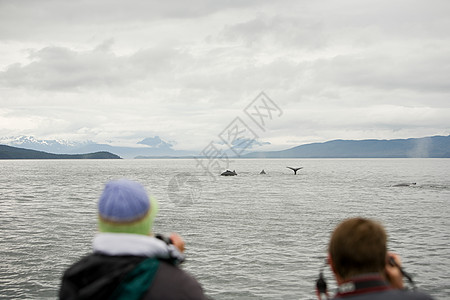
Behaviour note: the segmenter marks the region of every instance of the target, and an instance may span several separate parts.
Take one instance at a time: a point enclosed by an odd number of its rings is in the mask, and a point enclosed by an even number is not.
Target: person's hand
[[[169,237],[173,245],[178,248],[178,250],[182,253],[184,252],[185,248],[185,243],[181,236],[176,233],[171,233]]]
[[[400,258],[397,254],[389,252],[387,255],[387,261],[385,267],[385,271],[386,277],[391,286],[396,289],[403,289],[403,277],[401,271],[399,267],[401,267],[401,262]],[[395,263],[393,264],[389,261],[391,257]]]

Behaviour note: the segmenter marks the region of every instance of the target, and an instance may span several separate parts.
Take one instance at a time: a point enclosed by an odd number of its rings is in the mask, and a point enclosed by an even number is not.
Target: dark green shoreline
[[[5,145],[0,145],[0,159],[4,160],[7,159],[121,159],[118,155],[108,152],[104,151],[91,153],[81,154],[56,154],[33,150],[21,148],[14,147]]]

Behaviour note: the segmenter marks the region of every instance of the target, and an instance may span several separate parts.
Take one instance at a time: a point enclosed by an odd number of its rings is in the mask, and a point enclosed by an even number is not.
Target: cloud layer
[[[31,135],[41,138],[62,138],[126,144],[133,144],[147,137],[160,136],[162,140],[176,141],[174,148],[200,150],[213,140],[218,140],[218,134],[237,116],[245,118],[243,109],[263,90],[284,110],[283,117],[273,121],[265,132],[257,132],[261,140],[255,144],[267,149],[280,149],[298,144],[332,139],[395,138],[416,137],[449,133],[450,58],[447,53],[450,46],[450,4],[446,1],[435,1],[431,4],[420,1],[313,1],[194,1],[129,1],[43,1],[0,1],[0,136]]]

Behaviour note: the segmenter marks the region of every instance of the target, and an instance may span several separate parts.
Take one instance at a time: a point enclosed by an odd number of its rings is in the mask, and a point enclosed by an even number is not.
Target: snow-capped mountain
[[[32,136],[13,136],[11,137],[0,137],[0,144],[34,150],[42,151],[59,154],[73,153],[73,151],[79,148],[94,143],[89,141],[81,142],[76,141],[60,140],[45,140],[37,139]]]
[[[157,136],[151,138],[147,138],[137,143],[136,147],[119,147],[106,144],[100,144],[90,141],[47,140],[37,139],[31,136],[15,136],[13,137],[0,137],[0,144],[28,149],[41,151],[58,154],[74,154],[89,153],[101,151],[106,151],[118,155],[123,158],[134,158],[138,156],[148,156],[152,157],[163,156],[187,156],[197,154],[192,152],[172,149],[172,144],[162,140]]]

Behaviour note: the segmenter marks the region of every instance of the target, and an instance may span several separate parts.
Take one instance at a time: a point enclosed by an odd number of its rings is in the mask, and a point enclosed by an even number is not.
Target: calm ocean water
[[[112,179],[127,178],[141,182],[160,203],[160,211],[153,229],[159,233],[178,232],[186,239],[188,259],[183,266],[200,281],[209,296],[215,299],[315,299],[314,283],[326,255],[326,246],[331,231],[338,222],[347,217],[360,216],[375,218],[384,224],[389,234],[389,249],[402,255],[404,269],[414,275],[417,285],[439,299],[449,298],[450,292],[450,159],[326,159],[288,160],[284,159],[256,160],[235,160],[231,166],[240,175],[233,177],[217,177],[213,180],[196,167],[196,160],[26,160],[0,161],[1,178],[0,191],[0,298],[33,299],[55,299],[63,270],[91,250],[91,240],[96,230],[96,202],[105,182]],[[297,177],[285,166],[304,166]],[[401,182],[417,182],[415,187],[391,187]],[[334,286],[330,270],[324,269],[329,285]],[[258,175],[263,168],[267,175]]]

